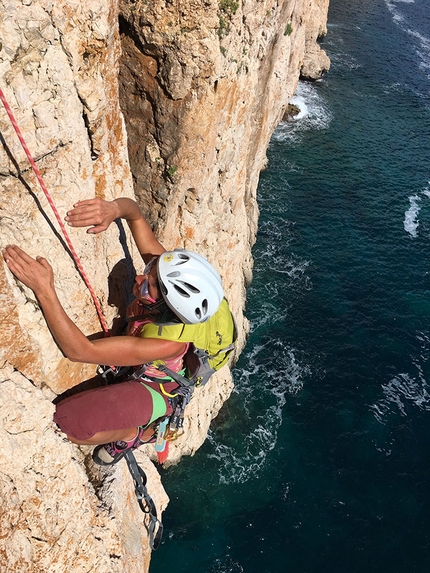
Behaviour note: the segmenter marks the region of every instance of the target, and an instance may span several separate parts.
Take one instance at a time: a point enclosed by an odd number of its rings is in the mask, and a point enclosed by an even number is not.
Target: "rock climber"
[[[130,321],[126,335],[105,337],[93,340],[86,337],[65,312],[57,296],[52,267],[44,257],[32,258],[16,245],[8,245],[2,253],[9,270],[35,294],[53,337],[64,354],[70,361],[103,365],[128,366],[147,365],[145,372],[151,378],[140,380],[129,380],[77,393],[64,399],[57,404],[54,420],[72,443],[83,445],[98,445],[93,454],[94,462],[107,466],[120,460],[128,449],[134,449],[149,441],[153,441],[156,421],[171,413],[171,406],[167,397],[179,385],[171,379],[161,385],[152,379],[166,377],[153,366],[154,361],[160,361],[176,372],[181,371],[188,343],[150,338],[141,338],[140,325],[150,322],[167,320],[197,325],[211,317],[217,310],[224,296],[219,274],[204,257],[187,250],[166,251],[156,238],[136,202],[126,197],[108,201],[97,198],[78,202],[64,219],[73,227],[87,227],[87,233],[96,234],[105,231],[114,220],[122,218],[127,221],[137,247],[146,265],[142,275],[136,276],[133,292],[135,299],[127,310]]]

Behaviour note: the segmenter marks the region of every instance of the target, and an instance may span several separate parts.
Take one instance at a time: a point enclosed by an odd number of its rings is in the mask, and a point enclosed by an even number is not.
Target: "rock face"
[[[259,171],[264,167],[267,144],[296,87],[299,76],[318,78],[329,62],[315,40],[324,33],[329,0],[264,0],[184,2],[92,0],[88,4],[74,0],[0,0],[0,84],[62,218],[75,201],[96,196],[108,199],[135,195],[165,247],[184,246],[206,255],[219,270],[239,327],[239,352],[245,343],[247,324],[243,315],[246,285],[251,281],[252,265],[251,251],[259,219],[256,193]],[[0,268],[2,341],[0,359],[0,390],[2,397],[0,435],[2,442],[0,483],[4,493],[1,511],[0,572],[147,572],[150,556],[145,529],[125,464],[102,474],[91,463],[88,449],[69,444],[52,423],[53,398],[94,374],[94,368],[68,362],[56,347],[32,293],[18,283],[2,264]],[[2,187],[0,214],[2,246],[15,242],[33,256],[44,255],[54,267],[59,296],[67,312],[87,335],[101,330],[94,304],[72,260],[48,201],[39,187],[6,113],[0,108],[0,176]],[[134,271],[142,266],[126,228],[114,225],[104,234],[90,237],[84,230],[68,228],[68,232],[110,325],[123,312]],[[187,413],[185,437],[172,447],[169,463],[176,463],[183,454],[193,454],[203,442],[210,424],[233,387],[227,367],[194,396]],[[168,503],[155,468],[143,452],[138,457],[148,476],[149,491],[161,509]],[[146,454],[154,455],[149,445]]]
[[[317,43],[317,39],[326,35],[327,31],[326,25],[329,0],[318,0],[313,3],[309,18],[307,21],[305,36],[305,52],[300,73],[302,79],[309,80],[318,80],[330,67],[330,60],[326,54]]]

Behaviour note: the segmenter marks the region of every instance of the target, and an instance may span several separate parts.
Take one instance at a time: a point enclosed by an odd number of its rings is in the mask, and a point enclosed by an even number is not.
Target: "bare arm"
[[[121,218],[126,220],[129,226],[137,247],[146,263],[152,256],[162,254],[166,250],[159,242],[156,238],[152,230],[146,221],[137,203],[129,198],[120,198],[110,202],[99,199],[92,199],[78,202],[71,211],[67,213],[66,220],[68,224],[74,227],[89,227],[87,232],[91,234],[96,234],[106,230],[115,219]]]
[[[73,361],[97,364],[113,364],[118,366],[139,365],[153,360],[173,358],[185,349],[185,345],[177,342],[152,339],[143,339],[127,336],[111,337],[90,341],[70,319],[65,312],[57,296],[55,289],[52,268],[46,259],[39,257],[35,260],[16,246],[9,245],[4,249],[3,254],[5,261],[12,273],[35,293],[50,329],[57,343],[67,357]]]

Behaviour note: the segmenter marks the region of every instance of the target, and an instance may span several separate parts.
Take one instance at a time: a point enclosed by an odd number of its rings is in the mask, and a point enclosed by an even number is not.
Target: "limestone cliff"
[[[243,314],[246,284],[252,279],[251,249],[259,220],[256,193],[259,171],[264,167],[267,144],[296,86],[301,69],[305,77],[317,78],[329,64],[315,40],[325,32],[328,0],[278,0],[133,1],[93,0],[88,4],[76,0],[0,0],[0,83],[61,216],[78,200],[96,195],[108,199],[135,195],[165,247],[185,246],[206,255],[219,270],[240,330],[239,349],[244,345],[247,326]],[[123,464],[108,472],[93,467],[88,450],[68,443],[52,423],[54,397],[94,374],[94,368],[68,362],[53,342],[33,294],[16,281],[2,264],[0,268],[1,294],[1,330],[0,391],[2,399],[0,435],[2,441],[0,479],[2,490],[0,572],[142,572],[148,569],[150,556],[142,516],[135,501],[130,478]],[[87,334],[101,330],[92,300],[72,260],[46,198],[41,191],[4,110],[0,109],[1,242],[21,245],[30,255],[43,255],[53,264],[60,299],[73,320]],[[141,264],[126,229],[115,225],[105,233],[94,237],[81,230],[67,229],[100,302],[109,325],[122,313],[126,302],[124,294]],[[227,368],[196,394],[188,409],[185,437],[172,448],[170,463],[176,462],[182,454],[193,454],[204,440],[211,421],[231,392],[232,382]],[[154,466],[142,452],[138,458],[149,474],[149,489],[161,509],[168,503]]]

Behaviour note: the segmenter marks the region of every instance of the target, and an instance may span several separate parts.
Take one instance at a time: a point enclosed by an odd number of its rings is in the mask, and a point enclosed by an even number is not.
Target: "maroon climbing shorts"
[[[171,414],[172,410],[167,398],[159,391],[159,384],[145,381],[145,385],[135,380],[131,380],[85,391],[68,397],[57,404],[54,416],[54,421],[64,433],[77,440],[87,440],[98,432],[132,428],[147,425],[153,416],[154,403],[153,396],[148,386],[160,394],[165,404],[165,410],[161,412],[160,399],[156,400],[157,406],[156,418]],[[177,383],[170,383],[163,385],[168,393],[173,387],[177,387]]]

